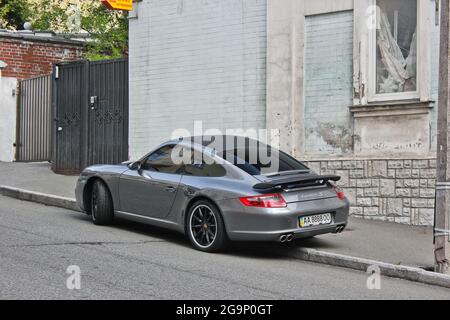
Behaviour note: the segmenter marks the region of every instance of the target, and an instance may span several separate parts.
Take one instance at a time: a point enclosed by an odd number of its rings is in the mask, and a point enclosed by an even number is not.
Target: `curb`
[[[392,264],[374,260],[326,252],[308,248],[297,249],[295,252],[288,252],[287,255],[292,258],[306,261],[351,269],[360,271],[367,272],[369,267],[378,267],[382,276],[386,276],[431,285],[450,288],[450,276],[429,271],[418,268]]]
[[[6,186],[0,186],[0,193],[1,195],[21,200],[34,202],[50,206],[53,206],[75,211],[82,211],[77,204],[75,199],[53,195],[46,194],[12,187]]]
[[[284,252],[284,256],[300,260],[340,267],[366,272],[368,268],[376,266],[380,269],[381,275],[431,285],[450,288],[450,276],[428,271],[418,268],[392,264],[374,260],[326,252],[308,248],[303,248],[293,251],[291,250]],[[75,199],[52,195],[5,186],[0,186],[0,194],[4,196],[15,198],[21,200],[34,202],[46,205],[53,206],[75,211],[81,211]]]

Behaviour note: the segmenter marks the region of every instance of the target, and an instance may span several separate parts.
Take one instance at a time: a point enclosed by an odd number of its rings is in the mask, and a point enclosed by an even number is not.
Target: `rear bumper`
[[[228,236],[233,241],[279,241],[280,235],[292,234],[294,239],[305,238],[323,234],[333,233],[337,233],[337,229],[346,226],[348,222],[349,208],[349,203],[347,199],[342,201],[334,198],[317,201],[295,203],[290,203],[287,208],[279,209],[267,209],[243,207],[238,201],[232,201],[228,200],[227,203],[218,203],[222,211]],[[331,224],[305,228],[300,228],[298,224],[299,217],[322,213],[332,213],[333,217],[333,221]]]
[[[238,231],[234,231],[228,232],[229,238],[233,241],[279,241],[280,237],[284,235],[292,234],[295,239],[307,238],[319,235],[333,233],[337,233],[337,227],[346,227],[347,223],[341,223],[337,224],[335,223],[329,225],[312,228],[299,229],[285,230],[280,230],[269,232]]]

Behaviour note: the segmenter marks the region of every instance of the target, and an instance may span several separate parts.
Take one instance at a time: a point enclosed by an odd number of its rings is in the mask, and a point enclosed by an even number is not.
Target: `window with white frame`
[[[417,81],[417,38],[417,0],[377,0],[378,11],[377,18],[376,45],[376,71],[375,76],[376,94],[386,94],[412,92],[418,92]]]
[[[429,64],[428,49],[420,51],[419,43],[429,31],[428,22],[429,13],[420,11],[430,10],[429,1],[417,0],[364,0],[371,3],[375,9],[368,12],[376,12],[375,26],[369,29],[369,69],[368,77],[369,101],[391,101],[407,99],[421,99],[428,95],[429,77],[427,72],[419,67]]]

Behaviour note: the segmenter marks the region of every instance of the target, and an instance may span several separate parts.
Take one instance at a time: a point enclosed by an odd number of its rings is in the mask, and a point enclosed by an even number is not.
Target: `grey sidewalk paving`
[[[0,185],[4,185],[12,187],[25,189],[27,190],[71,198],[75,198],[74,191],[78,176],[67,176],[54,174],[51,168],[50,163],[46,162],[32,163],[12,163],[0,162]]]
[[[380,261],[398,265],[429,268],[433,266],[433,258],[432,227],[413,227],[383,222],[363,220],[350,217],[348,229],[340,235],[325,235],[311,239],[298,241],[290,245],[294,247],[310,248],[332,253]],[[77,177],[57,175],[52,172],[49,163],[8,163],[0,162],[0,184],[12,187],[70,198],[74,198],[74,188]]]

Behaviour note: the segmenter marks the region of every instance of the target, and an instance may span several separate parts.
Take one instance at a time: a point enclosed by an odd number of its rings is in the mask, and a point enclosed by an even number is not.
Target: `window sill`
[[[353,114],[355,118],[360,117],[388,116],[403,115],[424,114],[428,114],[430,110],[434,107],[434,101],[405,100],[401,101],[391,101],[383,103],[371,103],[367,105],[355,105],[349,107],[349,111]]]

